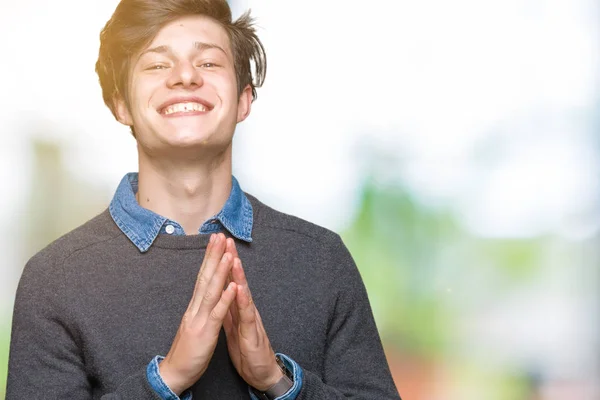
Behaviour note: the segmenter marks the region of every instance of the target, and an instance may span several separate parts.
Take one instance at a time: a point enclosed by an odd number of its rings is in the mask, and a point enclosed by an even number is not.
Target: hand
[[[237,292],[237,284],[231,281],[225,290],[223,289],[233,264],[233,256],[230,252],[226,252],[226,239],[223,233],[211,236],[198,276],[192,297],[187,309],[184,314],[175,338],[169,352],[159,365],[159,370],[161,377],[167,386],[178,396],[193,384],[203,375],[214,352],[221,327],[230,307],[234,300]]]
[[[242,266],[233,239],[227,239],[227,252],[232,254],[234,258],[230,279],[236,286],[236,301],[232,303],[223,323],[227,339],[228,350],[232,361],[239,375],[251,386],[260,391],[264,391],[276,383],[283,377],[283,373],[277,364],[274,352],[270,344],[259,313],[254,304]]]

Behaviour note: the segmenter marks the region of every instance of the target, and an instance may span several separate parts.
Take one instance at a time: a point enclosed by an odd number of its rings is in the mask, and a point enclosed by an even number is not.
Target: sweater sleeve
[[[359,399],[400,400],[399,395],[392,378],[372,312],[365,287],[357,267],[348,250],[338,235],[329,252],[331,262],[329,266],[335,273],[333,286],[337,293],[335,309],[328,331],[328,343],[325,356],[324,372],[322,376],[305,369],[303,387],[297,400],[338,399]]]
[[[6,400],[33,399],[37,398],[60,399],[93,399],[92,387],[85,368],[80,345],[69,320],[64,279],[60,269],[54,267],[48,257],[38,255],[30,260],[24,268],[17,290],[14,307],[10,347],[6,394]],[[115,392],[101,396],[102,400],[154,399],[161,399],[148,383],[146,376],[146,368],[144,367],[129,377],[124,377],[122,382]]]

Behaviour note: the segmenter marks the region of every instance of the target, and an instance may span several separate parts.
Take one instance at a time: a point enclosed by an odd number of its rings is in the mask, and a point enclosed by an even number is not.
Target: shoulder
[[[80,226],[65,234],[52,242],[29,259],[23,273],[24,276],[33,271],[45,270],[47,274],[54,275],[54,268],[72,255],[76,253],[111,240],[119,236],[120,232],[114,223],[108,211],[104,210],[103,212]]]
[[[341,243],[341,238],[336,232],[303,219],[277,210],[263,203],[255,197],[249,194],[246,194],[252,205],[254,210],[254,226],[256,230],[264,229],[276,231],[281,235],[304,237],[307,239],[312,240],[326,246],[335,245]]]
[[[307,261],[310,269],[311,277],[317,277],[339,288],[345,288],[353,293],[350,297],[363,298],[365,292],[362,278],[355,262],[349,250],[338,233],[298,217],[281,212],[266,205],[251,195],[247,195],[252,204],[255,218],[253,230],[253,239],[261,243],[259,248],[263,249],[265,245],[270,249],[276,249],[276,252],[282,252],[298,263],[302,260]],[[344,276],[343,280],[339,281],[339,276]]]
[[[321,242],[329,242],[341,240],[338,234],[331,230],[290,214],[286,214],[271,207],[262,202],[250,194],[246,194],[254,210],[254,225],[258,228],[266,228],[303,236],[317,240]]]

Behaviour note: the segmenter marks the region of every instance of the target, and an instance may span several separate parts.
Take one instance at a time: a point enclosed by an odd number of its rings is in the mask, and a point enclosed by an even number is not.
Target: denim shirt
[[[109,212],[116,224],[121,230],[141,252],[146,252],[159,234],[186,235],[179,223],[168,219],[140,206],[135,196],[138,190],[138,173],[128,173],[122,179],[109,206]],[[199,234],[209,234],[218,232],[225,229],[235,238],[248,242],[252,241],[251,235],[253,222],[253,213],[252,206],[242,190],[236,178],[232,176],[232,185],[230,194],[221,211],[203,223],[199,230]],[[158,365],[165,357],[157,355],[150,362],[147,367],[147,378],[152,388],[165,400],[191,400],[192,396],[189,391],[183,392],[181,399],[165,384],[160,375]],[[289,370],[293,372],[294,383],[291,389],[283,395],[276,400],[294,400],[300,392],[302,386],[303,372],[299,365],[290,358],[282,354],[278,353]],[[258,400],[256,396],[249,389],[250,397],[254,400]]]
[[[141,252],[146,252],[159,234],[186,235],[183,229],[178,222],[168,219],[140,206],[135,196],[138,190],[138,173],[128,173],[121,181],[109,206],[109,211],[116,224]],[[209,234],[219,232],[223,227],[235,237],[246,242],[252,242],[251,236],[253,220],[253,212],[251,204],[241,189],[236,179],[232,176],[232,187],[229,197],[221,211],[213,217],[208,219],[199,229],[199,234]]]

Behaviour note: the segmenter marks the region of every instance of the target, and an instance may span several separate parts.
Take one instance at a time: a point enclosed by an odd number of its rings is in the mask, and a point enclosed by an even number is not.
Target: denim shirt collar
[[[109,211],[116,224],[141,252],[146,252],[159,234],[164,233],[179,235],[185,235],[183,229],[179,224],[140,206],[135,197],[138,187],[138,173],[128,173],[122,179],[109,206]],[[217,232],[224,228],[233,236],[248,243],[252,241],[251,234],[253,222],[253,212],[251,204],[241,189],[237,180],[232,175],[232,188],[228,199],[220,212],[205,222],[199,230],[199,234],[207,234]]]

